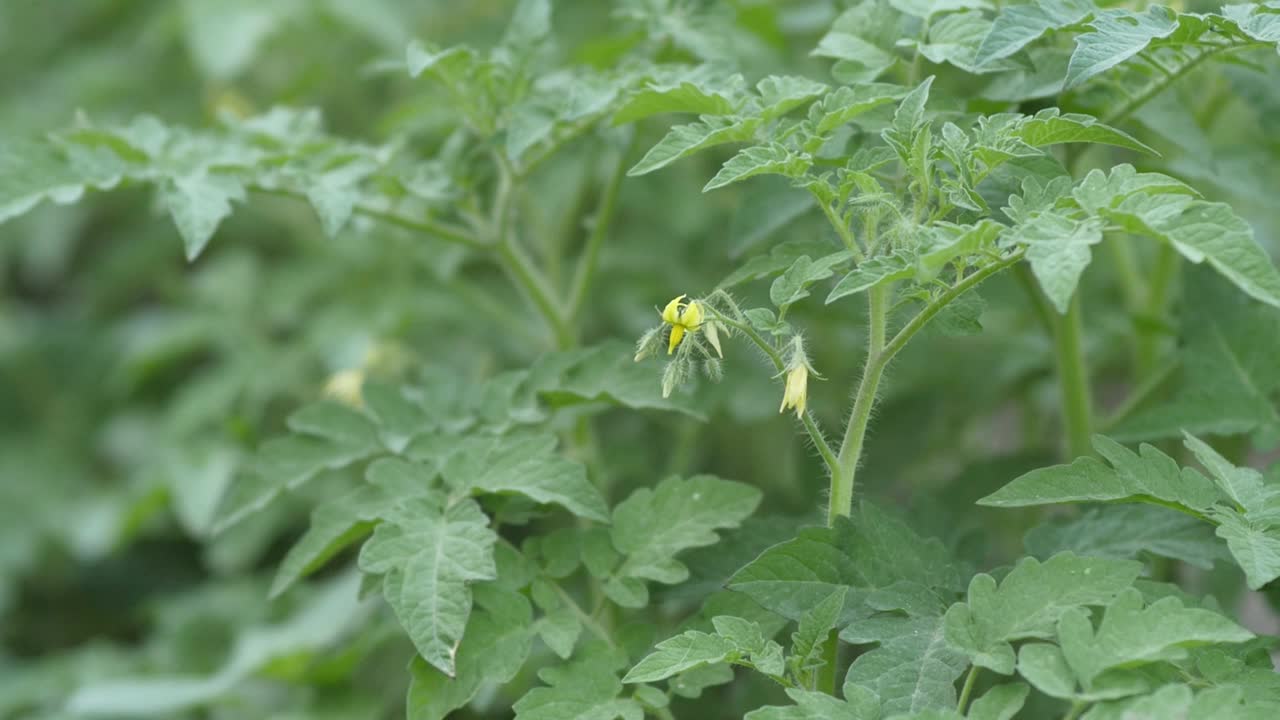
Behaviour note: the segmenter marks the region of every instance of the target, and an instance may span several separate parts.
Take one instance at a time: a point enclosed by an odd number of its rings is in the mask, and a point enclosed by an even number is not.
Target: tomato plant
[[[0,76],[7,103],[0,146],[0,472],[0,717],[159,717],[876,720],[1056,718],[1276,718],[1280,686],[1273,659],[1280,607],[1280,274],[1270,256],[1280,245],[1280,2],[1156,5],[1085,0],[588,0],[94,2],[69,7],[15,2],[0,8],[0,38],[16,60]]]

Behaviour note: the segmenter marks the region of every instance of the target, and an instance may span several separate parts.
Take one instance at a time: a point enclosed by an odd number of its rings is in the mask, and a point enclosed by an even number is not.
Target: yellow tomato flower
[[[686,332],[696,332],[702,325],[702,311],[697,302],[681,303],[688,296],[682,295],[670,301],[661,313],[663,321],[671,326],[668,354],[672,354],[684,336]]]
[[[783,412],[789,407],[795,408],[797,419],[801,419],[805,411],[807,399],[807,383],[809,370],[806,363],[800,362],[786,372],[784,395],[778,412]]]

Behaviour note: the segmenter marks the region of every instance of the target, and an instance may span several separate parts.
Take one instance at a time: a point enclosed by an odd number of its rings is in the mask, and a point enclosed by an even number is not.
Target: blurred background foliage
[[[0,717],[58,717],[68,692],[90,680],[157,671],[205,677],[228,696],[191,717],[367,718],[403,716],[407,644],[392,620],[343,604],[353,578],[341,574],[277,601],[265,600],[273,569],[326,489],[322,482],[216,537],[209,531],[219,499],[253,451],[299,404],[321,397],[336,374],[356,368],[373,378],[443,376],[463,385],[530,364],[552,347],[541,326],[498,272],[459,249],[376,223],[353,224],[329,240],[305,203],[255,195],[220,228],[208,251],[192,264],[149,190],[130,187],[69,206],[44,206],[0,228]],[[456,110],[438,86],[406,76],[401,59],[410,39],[487,47],[503,33],[512,9],[508,0],[8,0],[0,5],[0,135],[20,138],[70,126],[80,115],[108,125],[146,114],[196,128],[285,106],[318,108],[329,133],[427,156],[446,151]],[[941,536],[983,567],[1018,555],[1027,518],[970,504],[1018,474],[1061,457],[1050,344],[1013,276],[984,286],[983,334],[970,338],[934,334],[914,344],[895,366],[872,430],[862,493],[898,507],[925,532]],[[822,217],[768,181],[704,195],[699,190],[726,154],[713,153],[622,184],[617,213],[578,332],[585,344],[636,337],[655,322],[654,308],[677,294],[711,289],[746,258],[782,241],[830,235]],[[680,415],[612,411],[597,422],[612,467],[611,502],[672,472],[708,471],[754,484],[766,493],[765,511],[718,550],[690,560],[724,576],[770,542],[790,535],[798,518],[817,518],[827,480],[791,418],[777,416],[778,388],[742,344],[731,346],[724,383],[695,389],[707,422]],[[694,2],[563,0],[555,4],[555,53],[562,63],[609,68],[629,54],[731,67],[753,81],[765,73],[828,77],[828,61],[809,54],[846,3],[829,0],[733,0]],[[1273,55],[1266,75],[1230,66],[1203,68],[1122,126],[1165,154],[1145,162],[1234,204],[1272,251],[1280,247],[1280,94]],[[575,141],[538,170],[523,208],[534,253],[545,258],[575,255],[589,230],[580,220],[595,204],[617,157],[618,132],[605,128]],[[813,405],[828,427],[838,427],[862,352],[862,311],[856,301],[824,309],[815,301],[793,313],[826,380],[813,388]],[[1180,346],[1178,317],[1136,318],[1126,311],[1109,269],[1097,263],[1085,277],[1090,355],[1105,406],[1128,383],[1125,339],[1136,321],[1162,323],[1165,354]],[[932,66],[955,101],[986,112],[1009,108],[976,80],[949,66]],[[688,717],[736,717],[770,690],[736,685]],[[656,625],[673,626],[709,590],[677,586],[658,598]],[[1227,605],[1238,600],[1239,572],[1224,568],[1192,579]],[[1273,446],[1280,421],[1251,427],[1236,440],[1237,460]],[[667,130],[661,117],[637,126],[628,165]],[[511,698],[483,694],[470,712],[505,718]],[[748,299],[767,297],[767,282],[738,288]]]

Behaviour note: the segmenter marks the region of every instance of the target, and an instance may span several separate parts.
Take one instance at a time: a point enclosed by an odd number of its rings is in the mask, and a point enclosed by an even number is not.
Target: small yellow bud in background
[[[365,370],[358,368],[339,371],[328,378],[323,389],[324,396],[353,407],[359,408],[363,407],[362,387],[365,380]]]

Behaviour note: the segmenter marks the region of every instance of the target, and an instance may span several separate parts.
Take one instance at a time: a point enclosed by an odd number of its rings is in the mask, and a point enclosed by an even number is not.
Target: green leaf
[[[667,135],[649,150],[641,160],[627,172],[628,176],[639,176],[659,169],[702,150],[718,145],[752,140],[761,121],[758,117],[717,117],[705,116],[699,122],[673,127]]]
[[[533,688],[514,704],[516,720],[614,720],[619,717],[625,720],[643,720],[644,708],[635,700],[619,698],[622,687],[615,670],[617,664],[614,658],[597,651],[588,653],[571,663],[558,667],[549,667],[539,672],[539,676],[549,686]]]
[[[901,581],[929,582],[935,586],[959,589],[962,585],[957,565],[939,540],[920,538],[905,524],[868,503],[862,503],[851,519],[840,519],[833,528],[802,528],[796,538],[771,547],[735,574],[727,583],[730,589],[747,595],[764,607],[796,622],[842,587],[852,589],[838,624],[843,627],[859,611],[853,599],[865,597],[870,590],[890,587]]]
[[[188,175],[176,177],[164,186],[161,197],[182,237],[188,261],[194,260],[203,250],[221,222],[231,211],[230,201],[245,201],[244,187],[237,179],[223,175],[214,175],[201,171]]]
[[[703,193],[715,189],[763,174],[772,174],[795,178],[803,176],[812,163],[812,159],[806,154],[792,152],[782,145],[775,143],[770,145],[745,148],[724,164],[720,171],[703,187]]]
[[[1280,523],[1274,520],[1256,520],[1234,512],[1215,513],[1215,519],[1220,523],[1215,533],[1225,540],[1234,558],[1246,574],[1249,589],[1257,590],[1280,576]]]
[[[1076,220],[1054,212],[1040,214],[1028,222],[1017,225],[1006,236],[1011,241],[1027,246],[1026,258],[1041,287],[1058,312],[1065,314],[1076,289],[1081,275],[1092,259],[1091,246],[1103,240],[1102,223],[1094,219]]]
[[[778,118],[796,108],[806,104],[823,95],[827,91],[828,85],[802,77],[792,76],[768,76],[757,83],[757,89],[760,94],[760,116],[766,121]]]
[[[1159,152],[1126,133],[1106,125],[1092,116],[1072,113],[1063,114],[1056,108],[1046,108],[1018,125],[1014,135],[1033,147],[1042,147],[1067,143],[1089,143],[1110,145],[1158,156]]]
[[[497,578],[492,548],[498,537],[489,527],[488,518],[473,500],[464,499],[444,509],[432,498],[419,498],[402,502],[388,513],[361,550],[358,564],[365,573],[384,575],[384,595],[422,656],[429,664],[454,677],[457,650],[471,612],[472,598],[469,583]]]
[[[887,255],[876,255],[862,262],[835,285],[827,297],[825,303],[829,304],[844,297],[862,292],[886,283],[914,278],[917,272],[918,257],[913,250],[902,249]]]
[[[1099,605],[1107,603],[1132,584],[1142,570],[1142,563],[1102,558],[1083,558],[1070,553],[1061,553],[1042,563],[1033,558],[1023,558],[999,584],[990,575],[978,574],[970,583],[967,602],[957,603],[947,610],[944,625],[948,642],[968,655],[974,664],[1007,675],[1014,671],[1015,657],[1010,642],[1023,639],[1051,637],[1056,623],[1065,613],[1081,605]]]
[[[851,698],[846,692],[846,699],[841,700],[825,693],[792,688],[788,688],[787,695],[797,704],[792,706],[775,706],[758,708],[744,716],[744,720],[877,720],[881,717],[879,703],[873,694],[859,689]]]
[[[1070,464],[1034,470],[1014,480],[996,492],[979,500],[977,504],[998,507],[1014,507],[1071,502],[1092,502],[1129,501],[1152,502],[1186,509],[1193,512],[1204,512],[1220,499],[1219,492],[1207,478],[1190,468],[1180,469],[1175,461],[1152,446],[1143,444],[1136,454],[1104,436],[1094,436],[1094,447],[1111,465],[1089,456],[1078,458]]]
[[[24,214],[41,202],[47,200],[62,204],[78,201],[87,187],[108,188],[118,184],[124,173],[108,168],[99,168],[97,172],[85,173],[86,167],[72,165],[65,156],[48,142],[8,140],[0,146],[0,222]]]
[[[296,489],[324,470],[343,468],[378,453],[383,449],[376,429],[370,419],[356,411],[336,403],[324,402],[299,408],[288,420],[289,427],[297,434],[269,440],[259,448],[249,472],[237,478],[221,502],[213,532],[218,533],[261,510],[286,490]]]
[[[953,708],[956,703],[955,683],[967,665],[965,656],[950,646],[945,636],[943,618],[936,614],[936,607],[934,614],[910,617],[890,616],[884,617],[875,632],[869,633],[856,622],[842,632],[841,639],[852,642],[873,639],[879,642],[880,646],[859,656],[849,668],[844,684],[846,695],[852,687],[860,687],[873,693],[879,698],[887,715]]]
[[[797,630],[792,636],[791,661],[796,670],[805,671],[825,664],[821,656],[823,645],[830,630],[836,627],[845,604],[848,588],[840,587],[808,611],[800,618]]]
[[[1129,696],[1149,690],[1149,684],[1144,678],[1123,672],[1102,677],[1087,690],[1079,690],[1077,681],[1060,648],[1048,643],[1033,642],[1025,644],[1019,650],[1017,668],[1019,674],[1038,690],[1048,696],[1076,702],[1087,703]]]
[[[1101,210],[1115,208],[1128,197],[1137,193],[1160,194],[1182,194],[1198,196],[1196,191],[1177,179],[1158,173],[1138,173],[1129,163],[1114,166],[1108,174],[1098,169],[1091,170],[1071,193],[1079,205],[1093,215],[1098,215]]]
[[[1230,462],[1206,443],[1193,435],[1184,432],[1184,444],[1209,472],[1211,477],[1222,492],[1229,499],[1239,508],[1248,511],[1263,511],[1271,503],[1280,499],[1280,486],[1274,485],[1268,486],[1261,473],[1251,467],[1237,467]]]
[[[871,77],[878,75],[893,64],[897,60],[893,55],[860,36],[852,33],[840,31],[830,31],[821,39],[810,55],[854,63],[866,69]]]
[[[1280,355],[1280,312],[1247,298],[1210,271],[1187,272],[1183,285],[1183,319],[1178,354],[1181,371],[1172,397],[1139,410],[1112,430],[1115,436],[1127,439],[1179,438],[1183,431],[1205,435],[1228,435],[1280,428],[1280,416],[1272,399],[1280,388],[1280,367],[1273,359]]]
[[[1165,720],[1169,718],[1185,718],[1199,720],[1270,720],[1280,713],[1280,704],[1267,702],[1246,702],[1239,688],[1231,687],[1201,689],[1193,698],[1192,689],[1186,685],[1166,685],[1150,695],[1097,705],[1083,716],[1083,720]]]
[[[688,577],[688,569],[673,557],[681,551],[713,544],[718,540],[716,530],[736,527],[756,509],[762,494],[753,487],[707,475],[699,475],[686,479],[669,477],[653,489],[640,488],[614,508],[611,532],[613,546],[627,557],[617,573],[620,577],[651,580],[668,584],[680,583]]]
[[[770,288],[770,298],[774,305],[780,308],[793,304],[810,295],[809,287],[813,284],[831,277],[834,273],[833,268],[852,259],[852,254],[847,251],[841,251],[812,260],[806,255],[801,256],[794,261],[788,269],[773,282]]]
[[[484,684],[494,682],[502,683],[510,681],[522,667],[532,648],[532,612],[527,599],[519,592],[499,590],[491,586],[478,586],[476,590],[477,608],[468,621],[464,637],[457,654],[456,677],[451,678],[416,656],[410,664],[410,683],[406,704],[408,720],[442,720],[453,710],[463,707],[473,699]]]
[[[270,591],[270,597],[277,597],[301,579],[317,569],[344,548],[362,539],[371,532],[377,520],[397,502],[396,498],[377,486],[362,486],[345,495],[320,505],[312,512],[310,528],[289,551],[279,566]]]
[[[743,92],[744,84],[740,76],[735,75],[722,83],[715,83],[709,79],[699,78],[668,83],[651,83],[632,95],[615,114],[613,120],[615,124],[630,123],[653,115],[667,113],[687,113],[716,116],[733,114],[741,104],[738,96]]]
[[[1132,231],[1147,234],[1170,243],[1185,257],[1193,263],[1206,262],[1250,296],[1275,307],[1280,307],[1280,274],[1266,253],[1255,241],[1252,228],[1226,204],[1193,200],[1181,195],[1152,195],[1136,194],[1129,197],[1113,209],[1104,211],[1105,216],[1124,225]]]
[[[970,707],[966,717],[970,720],[1012,720],[1017,713],[1022,709],[1030,690],[1029,686],[1020,682],[1014,682],[994,686],[981,697],[974,701]]]
[[[1164,598],[1144,608],[1141,593],[1134,588],[1123,592],[1108,606],[1096,631],[1086,612],[1076,608],[1064,614],[1058,625],[1058,639],[1065,659],[1083,686],[1089,688],[1094,680],[1108,670],[1133,667],[1146,663],[1181,660],[1187,656],[1187,648],[1209,643],[1236,643],[1251,639],[1253,634],[1226,618],[1212,611],[1184,607],[1176,597]]]
[[[1095,6],[1085,0],[1046,0],[1039,2],[1004,7],[995,17],[991,30],[981,44],[974,58],[975,65],[982,66],[1012,55],[1049,32],[1082,22],[1095,11]]]
[[[893,102],[905,96],[907,89],[900,86],[880,83],[867,83],[850,86],[842,86],[826,94],[810,107],[809,118],[813,123],[815,134],[824,135],[849,122],[859,116],[876,108]]]
[[[550,0],[519,0],[513,10],[502,40],[503,45],[518,49],[528,48],[548,36],[551,32],[552,5]]]
[[[512,436],[470,437],[459,440],[443,469],[444,480],[457,493],[518,493],[536,502],[558,504],[580,517],[601,521],[608,521],[608,509],[603,497],[587,477],[585,467],[556,453],[557,439],[548,433]]]
[[[659,643],[654,652],[647,656],[631,669],[623,679],[622,683],[637,683],[658,681],[703,664],[718,663],[738,652],[738,647],[730,640],[720,636],[692,630]]]
[[[1141,505],[1119,505],[1091,509],[1079,517],[1063,522],[1050,522],[1033,528],[1025,537],[1025,547],[1030,554],[1045,559],[1061,551],[1070,551],[1083,556],[1131,559],[1146,553],[1180,560],[1207,570],[1212,568],[1214,561],[1226,558],[1225,549],[1214,537],[1212,526],[1193,517],[1161,507]]]
[[[1077,36],[1076,47],[1070,59],[1063,89],[1070,89],[1132,57],[1147,48],[1153,40],[1170,37],[1179,26],[1178,15],[1167,7],[1153,6],[1140,13],[1123,10],[1108,10],[1097,15],[1090,24],[1094,31]]]

